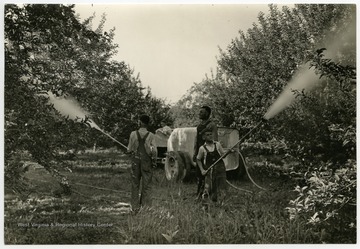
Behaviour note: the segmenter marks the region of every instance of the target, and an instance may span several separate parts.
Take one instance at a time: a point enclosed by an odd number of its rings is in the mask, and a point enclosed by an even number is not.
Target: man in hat
[[[154,134],[148,131],[148,126],[151,118],[147,115],[141,115],[139,119],[140,129],[131,132],[129,140],[128,148],[127,152],[133,155],[133,161],[131,167],[131,178],[132,182],[131,191],[131,200],[132,212],[137,213],[142,206],[151,206],[151,184],[153,173],[153,164],[156,159],[157,155],[157,149]],[[142,181],[142,186],[140,190],[140,181]]]

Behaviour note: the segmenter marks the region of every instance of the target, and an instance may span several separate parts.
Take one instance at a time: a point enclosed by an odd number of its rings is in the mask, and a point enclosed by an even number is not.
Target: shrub
[[[348,160],[342,168],[338,169],[333,172],[329,164],[331,163],[326,164],[318,169],[316,169],[306,172],[305,176],[307,185],[303,187],[298,186],[294,189],[298,194],[297,198],[290,201],[290,205],[286,208],[290,215],[291,220],[300,216],[307,218],[307,224],[321,228],[323,232],[323,239],[327,242],[334,242],[338,243],[349,242],[353,243],[356,241],[340,241],[344,234],[356,234],[356,160]]]

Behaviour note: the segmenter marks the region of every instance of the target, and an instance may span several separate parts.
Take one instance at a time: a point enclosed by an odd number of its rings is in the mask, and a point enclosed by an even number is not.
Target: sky
[[[239,36],[239,30],[246,32],[257,21],[257,17],[260,11],[267,13],[269,4],[155,4],[87,4],[75,4],[75,11],[79,14],[81,19],[89,17],[95,13],[96,17],[93,22],[93,29],[97,27],[102,15],[106,13],[105,31],[115,27],[114,43],[119,45],[118,53],[113,59],[119,61],[125,61],[134,71],[134,75],[139,74],[140,79],[145,87],[149,86],[154,96],[165,100],[169,103],[174,103],[180,99],[195,82],[199,84],[206,75],[211,75],[211,71],[216,71],[217,59],[220,55],[219,47],[224,51],[232,40]],[[277,6],[281,8],[282,4]]]

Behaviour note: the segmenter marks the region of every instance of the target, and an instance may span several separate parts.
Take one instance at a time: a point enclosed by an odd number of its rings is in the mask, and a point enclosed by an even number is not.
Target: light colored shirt
[[[157,148],[155,140],[155,137],[153,133],[149,132],[149,134],[146,139],[145,142],[145,147],[146,151],[152,158],[156,158],[157,156]],[[131,152],[137,152],[139,145],[138,137],[137,136],[136,131],[132,131],[129,138],[128,151]],[[137,131],[139,131],[141,137],[143,138],[148,132],[146,128],[141,128]]]
[[[204,147],[205,145],[209,152],[213,152],[215,148],[215,144],[216,144],[216,148],[220,156],[222,156],[225,152],[222,146],[219,142],[215,141],[214,142],[213,144],[208,144],[206,143],[199,148],[199,151],[197,155],[197,159],[201,161],[205,164],[206,162],[207,151],[206,150]]]

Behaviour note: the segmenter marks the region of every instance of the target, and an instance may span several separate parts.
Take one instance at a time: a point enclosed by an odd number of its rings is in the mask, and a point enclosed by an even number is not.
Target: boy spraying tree
[[[205,177],[205,181],[204,192],[202,196],[203,201],[206,202],[210,199],[214,202],[218,202],[222,205],[224,201],[226,196],[227,189],[226,178],[226,172],[225,165],[223,160],[219,160],[217,164],[208,171],[209,167],[221,157],[225,152],[222,146],[219,142],[213,140],[213,135],[212,131],[208,130],[203,133],[203,138],[205,142],[199,149],[197,157],[197,163],[199,167],[201,172]]]

